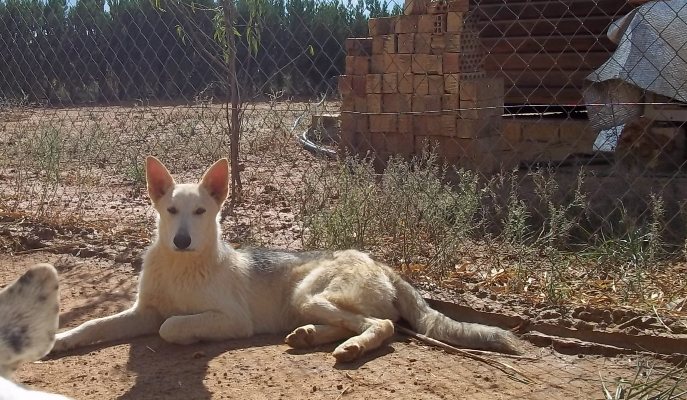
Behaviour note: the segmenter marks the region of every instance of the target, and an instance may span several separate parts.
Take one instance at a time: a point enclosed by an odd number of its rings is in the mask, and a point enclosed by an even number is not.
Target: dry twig
[[[533,383],[535,380],[529,377],[521,371],[512,366],[496,360],[486,358],[465,350],[457,348],[445,343],[434,339],[401,326],[395,324],[395,329],[399,332],[407,335],[430,345],[438,347],[450,353],[461,355],[468,358],[479,361],[496,368],[507,374],[508,376],[517,381],[528,384]],[[497,354],[501,357],[501,353],[481,352],[482,353]]]

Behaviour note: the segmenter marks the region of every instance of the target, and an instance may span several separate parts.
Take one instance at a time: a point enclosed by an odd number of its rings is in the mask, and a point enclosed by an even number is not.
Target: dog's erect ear
[[[170,190],[174,187],[175,183],[171,175],[165,166],[156,158],[152,156],[148,156],[146,159],[145,166],[147,185],[148,192],[151,199],[154,203],[162,197]]]
[[[201,180],[200,185],[205,188],[212,197],[220,204],[227,199],[229,183],[229,162],[225,157],[216,162],[206,171]]]

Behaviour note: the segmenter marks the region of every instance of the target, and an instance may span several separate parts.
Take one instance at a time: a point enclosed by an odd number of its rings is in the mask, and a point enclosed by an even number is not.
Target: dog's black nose
[[[188,234],[184,233],[178,233],[174,238],[173,240],[174,244],[177,248],[182,250],[187,248],[190,246],[191,242],[191,238]]]

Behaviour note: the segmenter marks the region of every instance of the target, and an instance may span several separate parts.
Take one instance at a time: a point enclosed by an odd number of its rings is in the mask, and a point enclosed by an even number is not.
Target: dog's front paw
[[[349,343],[345,342],[339,346],[334,350],[333,355],[336,358],[337,362],[350,362],[355,360],[361,356],[364,353],[365,349],[361,344],[355,343]]]
[[[69,335],[66,335],[66,331],[62,333],[58,333],[55,337],[55,341],[53,346],[49,354],[53,354],[67,351],[76,347],[70,340]]]
[[[294,348],[307,348],[312,347],[316,332],[314,325],[305,325],[297,328],[285,338],[285,343]]]
[[[182,345],[186,345],[195,343],[199,341],[195,336],[188,332],[184,325],[183,317],[174,316],[167,319],[161,326],[159,330],[159,334],[162,339],[170,343]]]

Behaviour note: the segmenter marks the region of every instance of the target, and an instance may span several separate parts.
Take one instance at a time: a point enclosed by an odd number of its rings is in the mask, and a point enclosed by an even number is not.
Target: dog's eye
[[[177,214],[178,210],[174,207],[171,207],[166,210],[172,215]]]
[[[201,215],[205,213],[207,211],[203,208],[199,208],[197,209],[196,209],[194,213],[196,214],[194,215]]]

